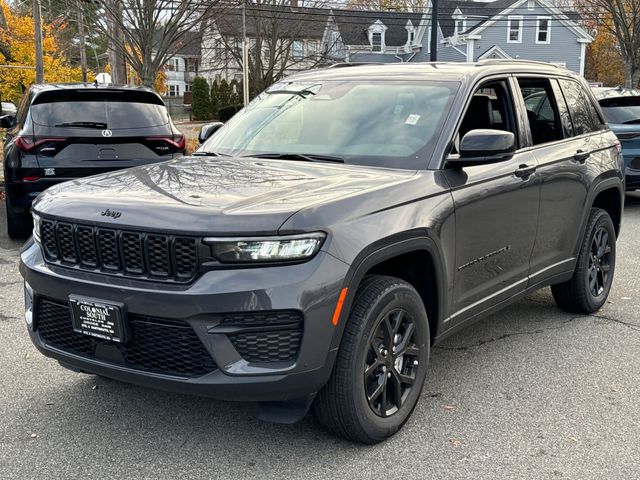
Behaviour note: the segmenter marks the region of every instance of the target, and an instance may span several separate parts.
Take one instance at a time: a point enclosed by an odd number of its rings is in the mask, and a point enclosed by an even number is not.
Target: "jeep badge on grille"
[[[115,219],[119,218],[122,214],[121,212],[117,211],[111,211],[111,210],[107,208],[107,209],[101,212],[100,214],[101,216],[110,217],[114,219]]]

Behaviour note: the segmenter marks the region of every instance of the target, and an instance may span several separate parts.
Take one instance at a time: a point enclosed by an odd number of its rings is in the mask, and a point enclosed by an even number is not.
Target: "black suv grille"
[[[296,311],[276,311],[274,312],[238,314],[225,316],[222,323],[225,328],[232,327],[237,327],[239,332],[229,334],[229,338],[238,353],[248,362],[261,362],[292,361],[297,357],[303,334],[303,321],[301,313]]]
[[[135,315],[128,315],[131,340],[124,344],[119,344],[81,334],[73,331],[70,310],[67,304],[39,297],[36,307],[36,327],[41,339],[51,346],[67,352],[144,371],[187,377],[200,376],[216,370],[215,362],[206,350],[193,329],[186,322]]]
[[[198,256],[199,239],[195,237],[178,236],[119,230],[41,219],[41,236],[45,257],[48,262],[90,270],[96,270],[140,278],[145,277],[154,279],[184,282],[191,280],[196,273],[199,265]]]

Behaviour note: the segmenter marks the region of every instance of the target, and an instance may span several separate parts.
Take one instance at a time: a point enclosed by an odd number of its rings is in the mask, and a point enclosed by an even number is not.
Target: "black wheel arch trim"
[[[429,320],[437,327],[430,333],[433,339],[442,332],[438,331],[442,325],[443,311],[446,306],[445,292],[446,278],[442,260],[442,253],[437,243],[428,233],[427,229],[417,229],[408,231],[382,239],[371,244],[356,256],[343,281],[342,288],[348,288],[348,292],[343,303],[331,344],[331,350],[339,347],[344,329],[346,325],[357,289],[365,275],[372,268],[385,261],[404,254],[419,251],[424,251],[429,255],[433,263],[435,277],[433,282],[437,289],[436,296],[438,300],[437,317]]]
[[[585,205],[588,207],[584,209],[581,225],[580,233],[576,241],[573,252],[573,256],[577,259],[585,232],[587,225],[590,212],[593,207],[596,198],[601,192],[615,187],[618,191],[620,199],[620,212],[622,217],[624,206],[624,184],[620,178],[608,178],[600,181],[589,192]],[[620,232],[620,225],[614,225],[619,230]]]

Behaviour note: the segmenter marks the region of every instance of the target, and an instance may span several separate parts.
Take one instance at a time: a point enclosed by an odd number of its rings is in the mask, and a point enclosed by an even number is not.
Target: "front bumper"
[[[113,277],[52,266],[45,263],[39,247],[30,240],[21,254],[20,270],[25,280],[25,313],[29,333],[34,344],[42,353],[71,368],[153,388],[208,396],[221,399],[243,401],[286,401],[316,393],[328,380],[337,351],[338,333],[331,320],[349,265],[322,251],[307,263],[275,267],[207,271],[189,285],[171,285]],[[191,328],[215,363],[216,369],[197,376],[169,374],[133,367],[125,362],[115,361],[98,349],[89,354],[61,348],[40,334],[37,306],[43,298],[63,305],[67,303],[69,295],[78,295],[125,304],[128,317],[160,319],[169,322],[181,322]],[[287,361],[246,361],[231,341],[223,320],[231,314],[296,311],[301,313],[303,319],[302,336],[295,358]]]

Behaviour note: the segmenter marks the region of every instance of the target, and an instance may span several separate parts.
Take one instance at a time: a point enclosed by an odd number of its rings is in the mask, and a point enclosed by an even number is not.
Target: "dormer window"
[[[382,32],[373,32],[372,35],[372,42],[371,40],[372,47],[372,51],[375,52],[382,52],[383,46],[382,48],[383,43]]]
[[[415,43],[415,28],[412,23],[411,20],[408,20],[406,26],[405,24],[405,28],[407,31],[407,46],[410,47],[414,45]]]
[[[456,8],[451,18],[454,20],[454,35],[459,35],[463,33],[467,30],[467,20],[466,16],[464,16],[459,8]]]
[[[385,49],[385,34],[387,27],[379,20],[378,20],[368,28],[368,34],[372,52],[379,53],[384,53]]]

